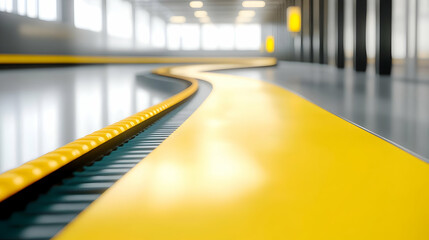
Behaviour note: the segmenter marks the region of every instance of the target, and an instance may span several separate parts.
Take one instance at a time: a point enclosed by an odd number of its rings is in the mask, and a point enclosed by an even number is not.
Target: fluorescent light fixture
[[[174,16],[170,17],[170,22],[173,23],[184,23],[186,22],[186,18],[183,16]]]
[[[208,15],[206,11],[195,11],[194,14],[194,16],[199,18],[206,17],[208,16],[206,15]]]
[[[240,10],[238,16],[241,17],[248,17],[248,18],[256,16],[255,15],[255,11],[251,10]]]
[[[247,17],[239,16],[236,18],[236,22],[239,23],[247,23],[252,21],[252,18],[251,17]]]
[[[202,8],[203,6],[203,2],[201,1],[191,1],[189,4],[191,8]]]
[[[198,19],[201,21],[199,22],[204,23],[210,23],[211,21],[212,20],[208,17],[203,17]]]
[[[265,7],[265,1],[243,1],[242,4],[243,7],[248,8],[260,8]]]

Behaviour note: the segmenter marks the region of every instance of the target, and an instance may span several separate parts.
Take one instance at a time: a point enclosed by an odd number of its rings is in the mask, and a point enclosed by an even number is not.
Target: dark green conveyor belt
[[[205,99],[211,91],[212,87],[209,83],[203,81],[199,81],[199,89],[195,95],[178,107],[147,128],[142,132],[104,156],[100,159],[87,166],[83,166],[79,171],[74,172],[72,176],[63,180],[62,182],[52,187],[45,193],[41,193],[37,199],[29,203],[25,209],[14,212],[8,219],[0,221],[0,239],[50,239],[55,235],[104,192],[132,168],[141,161],[178,128],[198,107]]]

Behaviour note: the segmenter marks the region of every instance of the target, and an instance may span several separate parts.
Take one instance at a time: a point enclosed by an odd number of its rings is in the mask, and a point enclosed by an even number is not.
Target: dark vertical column
[[[367,65],[366,39],[366,27],[367,5],[367,0],[354,0],[354,55],[353,62],[355,71],[366,71]]]
[[[319,49],[319,64],[323,64],[327,63],[327,53],[326,55],[327,49],[327,43],[326,39],[327,33],[327,5],[326,0],[319,0],[319,44],[320,42]]]
[[[318,63],[320,63],[320,30],[320,4],[321,0],[313,0],[312,15],[313,28],[312,29],[312,54],[313,62]]]
[[[345,64],[344,47],[344,0],[337,0],[336,3],[336,20],[335,18],[336,24],[336,66],[339,68],[344,68]]]
[[[314,4],[314,0],[309,0],[309,7],[308,11],[309,23],[309,38],[310,44],[309,42],[310,50],[310,57],[309,61],[312,62],[314,61],[314,55],[313,42],[313,38],[314,22],[313,24],[314,19],[313,14],[314,16],[314,10],[313,12]]]
[[[376,25],[377,23],[376,30],[376,73],[383,75],[388,75],[391,73],[392,63],[391,45],[392,29],[392,0],[376,0]]]
[[[313,60],[313,27],[312,20],[313,22],[312,13],[312,6],[313,0],[302,0],[302,17],[301,15],[302,21],[302,39],[303,61],[306,62],[312,62]]]

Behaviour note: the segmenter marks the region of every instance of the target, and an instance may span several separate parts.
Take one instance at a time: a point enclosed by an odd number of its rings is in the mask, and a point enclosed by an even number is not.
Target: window
[[[393,4],[392,8],[392,57],[396,59],[404,59],[406,56],[406,50],[407,46],[406,41],[407,36],[406,31],[407,26],[406,25],[406,10],[407,1],[399,0],[395,0],[391,3]]]
[[[137,7],[136,12],[136,23],[135,21],[136,27],[136,38],[137,46],[142,47],[146,47],[150,46],[150,16],[148,12],[143,9]]]
[[[27,0],[27,15],[28,17],[37,18],[38,16],[38,9],[37,0]]]
[[[164,21],[160,18],[158,17],[154,17],[152,18],[151,31],[152,31],[151,38],[151,45],[156,48],[164,48],[166,43],[165,35],[166,25]]]
[[[13,0],[0,0],[0,11],[8,12],[12,12],[13,8]]]
[[[235,37],[235,29],[234,25],[230,24],[220,24],[222,25],[218,25],[218,44],[219,49],[224,50],[232,50],[234,49]]]
[[[25,16],[27,11],[26,0],[17,0],[17,9],[18,7],[17,11],[19,15],[21,15]]]
[[[102,30],[102,4],[101,0],[74,0],[74,25],[78,28],[99,32]]]
[[[200,28],[198,24],[183,24],[181,29],[182,35],[181,40],[182,38],[182,49],[185,50],[198,50],[200,46]]]
[[[201,32],[202,36],[202,49],[205,50],[214,50],[218,49],[219,40],[221,35],[221,34],[218,33],[218,28],[216,25],[210,24],[204,24],[203,23]]]
[[[133,29],[132,12],[132,7],[130,3],[125,1],[119,0],[107,0],[107,31],[108,35],[121,38],[130,39],[132,38],[133,32],[132,27]]]
[[[181,24],[168,24],[167,27],[167,49],[170,50],[179,50],[181,46]]]
[[[259,50],[261,45],[261,26],[258,24],[240,24],[236,26],[236,37],[235,41],[237,50]]]
[[[427,1],[419,1],[419,7],[418,5],[419,10],[419,14],[418,25],[419,29],[417,29],[418,39],[418,46],[417,48],[419,52],[417,56],[421,59],[429,59],[429,44],[428,40],[429,36],[429,31],[428,33],[427,29],[429,25],[429,2]]]
[[[57,15],[58,8],[57,4],[59,0],[0,0],[0,11],[13,12],[23,16],[27,16],[33,18],[38,18],[42,20],[50,21],[54,21],[58,19],[58,13]],[[16,3],[16,6],[13,5]]]
[[[39,8],[38,6],[39,12],[39,18],[42,20],[50,21],[54,21],[57,20],[57,0],[39,0]]]

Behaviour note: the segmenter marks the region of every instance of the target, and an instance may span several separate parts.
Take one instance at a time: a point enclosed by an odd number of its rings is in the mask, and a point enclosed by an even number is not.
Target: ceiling
[[[276,22],[279,14],[279,9],[285,9],[286,0],[265,0],[266,4],[264,8],[246,8],[242,7],[242,0],[203,0],[204,6],[199,9],[194,9],[189,6],[190,0],[130,0],[130,1],[152,13],[157,15],[167,20],[172,16],[182,16],[186,17],[186,23],[197,23],[200,21],[194,15],[194,11],[201,10],[207,11],[209,17],[212,23],[235,23],[239,10],[255,10],[256,13],[251,22],[258,23]]]

